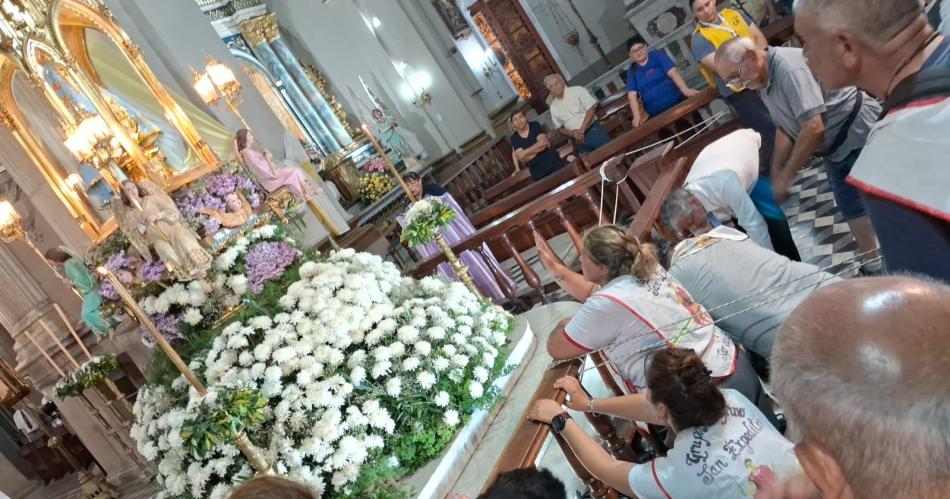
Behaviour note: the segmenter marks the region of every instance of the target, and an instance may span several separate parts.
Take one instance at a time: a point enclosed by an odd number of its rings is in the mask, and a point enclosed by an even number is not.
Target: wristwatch
[[[551,424],[551,428],[556,434],[560,434],[563,430],[568,419],[571,419],[571,415],[566,412],[564,412],[552,418]]]

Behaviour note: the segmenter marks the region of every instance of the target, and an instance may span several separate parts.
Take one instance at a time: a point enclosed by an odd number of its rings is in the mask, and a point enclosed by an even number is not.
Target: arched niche
[[[50,33],[69,62],[78,82],[89,86],[87,93],[102,115],[112,114],[112,120],[122,128],[122,123],[130,124],[129,117],[141,126],[139,130],[133,130],[134,137],[124,137],[123,146],[137,150],[133,156],[140,165],[144,173],[168,190],[190,182],[218,166],[218,157],[198,130],[190,117],[150,69],[142,56],[141,51],[107,12],[100,11],[78,0],[54,0],[50,2],[49,17]],[[143,142],[142,135],[154,137],[154,142]]]

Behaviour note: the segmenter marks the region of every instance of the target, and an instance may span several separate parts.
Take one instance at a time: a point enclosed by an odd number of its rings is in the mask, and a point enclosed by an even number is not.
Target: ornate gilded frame
[[[18,70],[25,75],[33,87],[39,89],[58,115],[57,103],[41,76],[36,73],[35,51],[40,48],[56,63],[65,68],[69,77],[92,103],[131,157],[135,166],[133,177],[148,178],[168,192],[187,184],[217,168],[219,160],[181,108],[150,69],[139,48],[116,22],[108,8],[100,0],[21,0],[18,5],[33,18],[33,25],[2,32],[3,42],[0,46],[0,125],[6,126],[41,172],[43,177],[92,241],[98,243],[115,230],[114,219],[102,220],[88,201],[74,192],[65,182],[66,171],[36,133],[31,130],[30,123],[19,109],[13,91],[13,79]],[[202,164],[175,175],[160,175],[155,172],[139,145],[132,138],[105,101],[86,51],[84,33],[86,29],[98,30],[116,45],[163,108],[167,119],[182,135]]]

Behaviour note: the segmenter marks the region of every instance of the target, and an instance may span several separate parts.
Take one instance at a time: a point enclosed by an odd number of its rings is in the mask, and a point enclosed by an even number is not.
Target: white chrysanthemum
[[[450,402],[450,395],[445,391],[440,391],[434,399],[435,406],[442,408],[447,407]]]
[[[243,295],[247,292],[248,288],[248,282],[246,276],[241,274],[230,276],[227,281],[228,286],[234,294],[239,295]]]
[[[484,393],[484,388],[482,384],[478,382],[474,381],[469,384],[469,393],[473,399],[477,399],[481,397]]]
[[[425,390],[432,388],[436,384],[436,379],[435,375],[428,371],[422,371],[417,375],[416,379],[419,384],[419,386]]]
[[[152,303],[152,308],[155,313],[162,314],[167,313],[171,305],[171,304],[167,298],[163,294],[156,299]]]
[[[358,366],[351,370],[350,375],[350,382],[354,385],[358,385],[362,383],[366,378],[367,374],[365,368]]]
[[[449,367],[450,363],[449,359],[441,356],[437,356],[433,361],[433,366],[437,372],[441,372],[445,370]]]
[[[396,341],[389,345],[389,348],[394,358],[399,358],[406,354],[406,347],[402,342]]]
[[[184,316],[184,321],[188,324],[194,326],[201,322],[203,317],[200,311],[196,308],[189,308],[186,312]]]
[[[426,333],[428,337],[434,340],[440,340],[444,339],[446,335],[446,330],[442,327],[434,326],[427,329]]]
[[[458,425],[460,421],[459,414],[456,410],[447,410],[444,414],[443,420],[446,425],[450,427],[454,427]]]
[[[485,367],[479,366],[473,369],[473,378],[477,381],[481,383],[485,383],[489,376],[489,372]]]
[[[397,336],[402,343],[409,344],[415,343],[419,336],[419,330],[415,327],[410,325],[406,325],[399,328],[397,332]]]
[[[386,388],[387,394],[394,398],[398,397],[401,393],[402,385],[400,377],[393,377],[386,382]]]
[[[420,341],[414,344],[414,348],[416,353],[421,356],[428,356],[431,352],[432,347],[430,343],[426,341]]]
[[[446,355],[451,356],[455,355],[457,353],[457,349],[454,345],[450,344],[447,344],[443,345],[443,351],[444,351]]]
[[[420,364],[420,360],[416,357],[408,357],[403,361],[402,366],[402,370],[408,372],[413,371],[418,368]]]
[[[463,368],[467,366],[469,362],[469,357],[461,354],[456,355],[452,356],[451,360],[454,365],[458,367]]]
[[[379,361],[374,364],[371,373],[371,378],[379,378],[388,374],[390,369],[392,365],[390,361]]]

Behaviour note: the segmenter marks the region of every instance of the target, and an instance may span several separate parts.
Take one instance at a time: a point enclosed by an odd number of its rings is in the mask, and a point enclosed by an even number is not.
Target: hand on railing
[[[571,409],[585,412],[589,411],[589,406],[592,399],[581,385],[579,381],[576,377],[568,376],[559,378],[554,384],[554,387],[563,391],[568,395],[569,399],[565,401],[565,405]]]
[[[553,274],[558,274],[558,271],[566,266],[559,256],[555,254],[548,244],[547,241],[542,238],[539,233],[536,232],[533,234],[535,245],[538,251],[539,258],[544,268]],[[555,275],[555,279],[557,279],[557,275]]]
[[[564,412],[562,405],[551,399],[540,399],[534,403],[528,414],[528,419],[545,424],[550,424],[553,419],[558,415]]]

